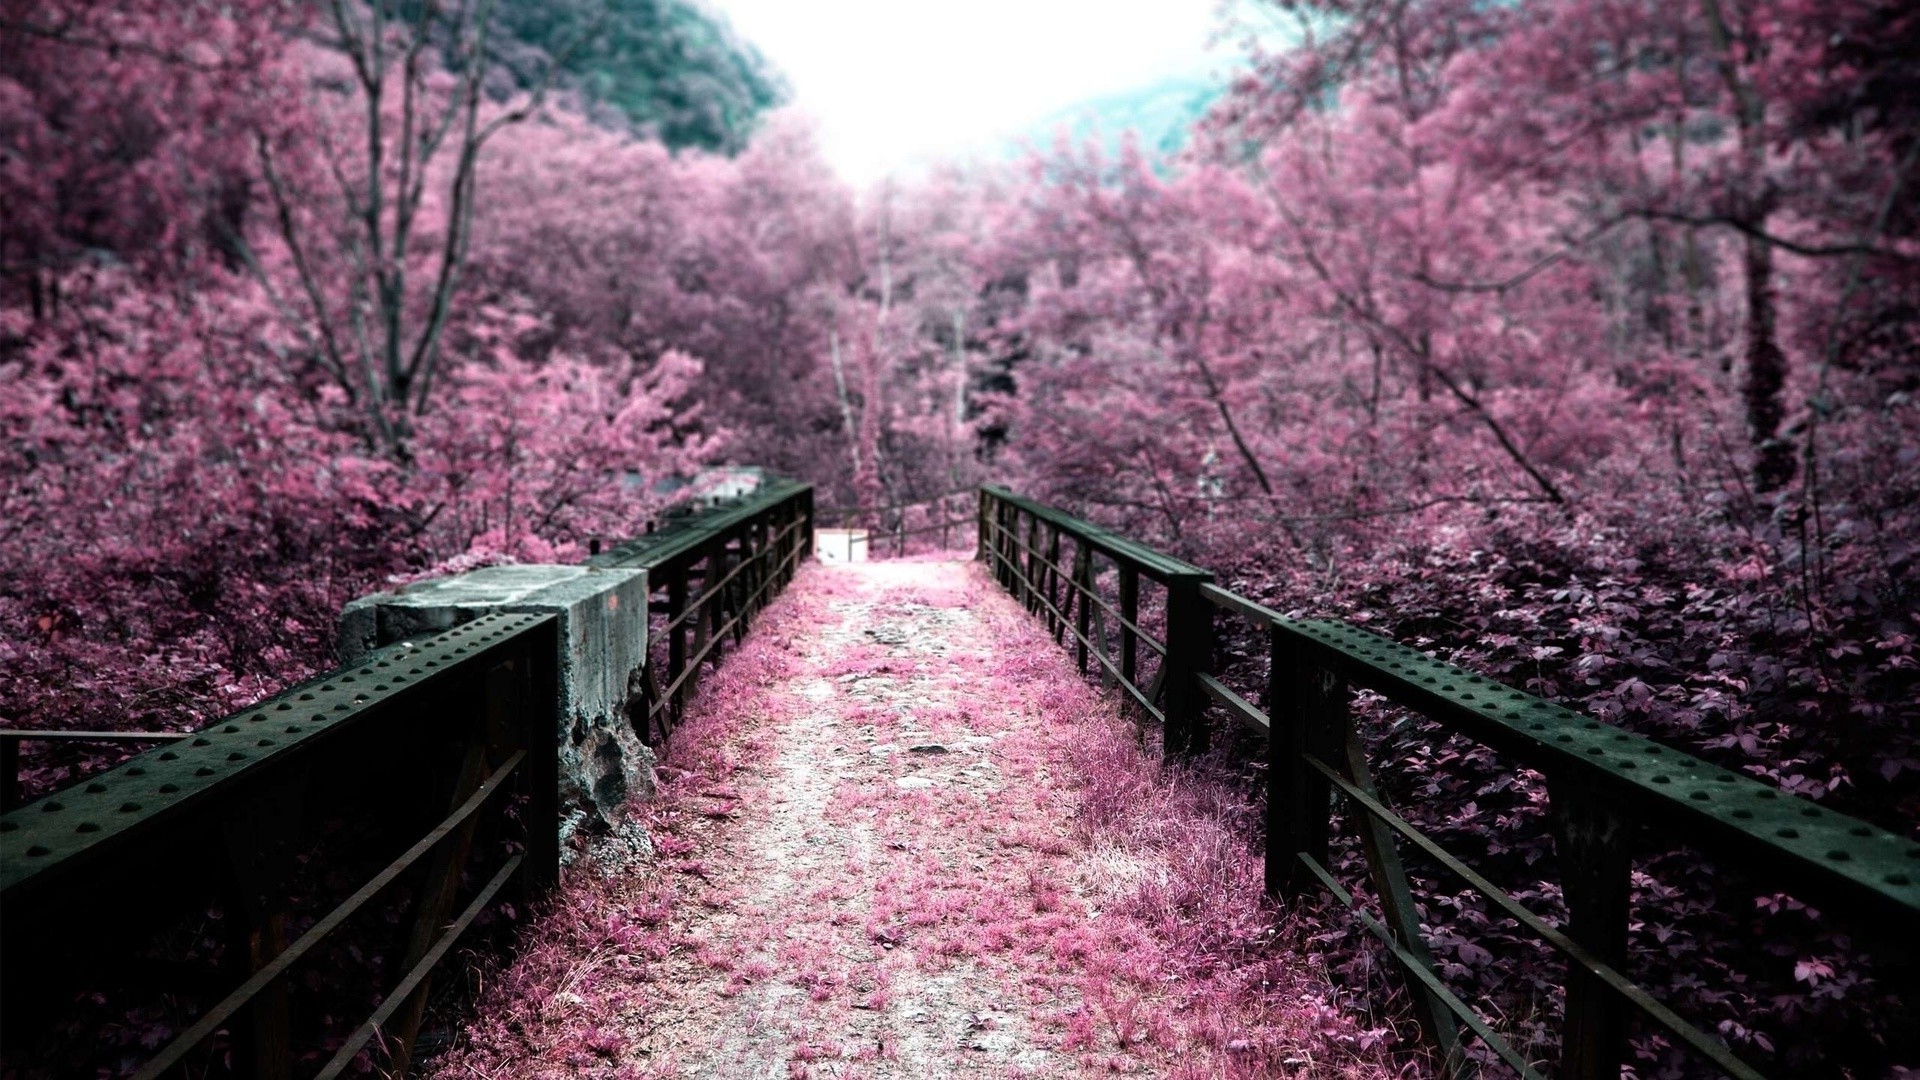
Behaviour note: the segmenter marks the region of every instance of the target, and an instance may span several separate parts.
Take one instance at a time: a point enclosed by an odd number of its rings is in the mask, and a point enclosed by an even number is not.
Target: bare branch
[[[1300,239],[1302,258],[1331,292],[1336,302],[1364,324],[1393,341],[1426,372],[1438,380],[1460,404],[1476,415],[1494,436],[1508,457],[1528,475],[1550,500],[1559,504],[1568,503],[1564,493],[1531,462],[1496,417],[1474,396],[1466,392],[1452,376],[1433,362],[1425,345],[1409,337],[1405,331],[1387,322],[1335,284],[1331,271],[1320,258],[1302,222],[1268,187],[1269,198]]]
[[[293,219],[292,204],[285,185],[274,162],[270,143],[264,134],[256,135],[256,147],[262,163],[262,172],[274,205],[276,222],[282,241],[286,244],[303,291],[313,310],[314,321],[332,370],[351,399],[357,396],[355,388],[347,375],[347,362],[332,328],[324,293]]]
[[[1601,237],[1630,218],[1626,215],[1616,215],[1579,236],[1567,241],[1561,249],[1539,259],[1520,271],[1506,278],[1489,281],[1450,281],[1434,278],[1421,270],[1406,276],[1419,283],[1442,291],[1460,293],[1503,293],[1523,285],[1541,273],[1564,261],[1583,246]]]
[[[1623,216],[1665,221],[1698,226],[1723,226],[1786,251],[1811,258],[1858,256],[1882,258],[1911,263],[1920,262],[1920,255],[1861,242],[1834,244],[1819,244],[1793,240],[1767,231],[1756,224],[1728,214],[1692,214],[1649,207],[1627,210]]]

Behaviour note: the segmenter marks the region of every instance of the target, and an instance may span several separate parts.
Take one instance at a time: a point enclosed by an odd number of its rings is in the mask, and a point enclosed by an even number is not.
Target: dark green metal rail
[[[385,1054],[390,1066],[405,1072],[434,968],[478,914],[508,887],[523,901],[547,889],[557,873],[555,756],[557,621],[552,615],[496,614],[421,642],[393,645],[0,817],[0,948],[6,1045],[18,1047],[66,991],[127,965],[129,956],[189,925],[210,906],[224,907],[234,985],[189,1029],[160,1050],[138,1075],[157,1078],[190,1063],[204,1071],[205,1043],[220,1030],[231,1027],[234,1073],[272,1078],[292,1075],[295,1054],[288,975],[350,918],[405,875],[412,881],[411,920],[389,958],[400,980],[384,990]],[[298,936],[290,936],[289,893],[316,888],[301,862],[321,822],[351,806],[392,822],[403,842],[407,821],[431,820],[393,863]],[[477,832],[483,827],[517,849],[454,917]],[[376,1034],[366,1025],[349,1035],[318,1076],[339,1076]],[[419,769],[429,783],[402,793],[388,781]]]
[[[192,733],[133,733],[165,743],[106,772],[0,816],[0,1046],[17,1049],[42,1033],[72,993],[139,967],[154,941],[190,939],[210,907],[224,911],[225,966],[214,975],[179,961],[141,991],[175,995],[185,974],[199,981],[191,992],[214,1003],[139,1071],[138,1077],[227,1074],[276,1080],[312,1070],[296,1063],[324,1024],[302,1012],[305,988],[370,977],[332,968],[344,950],[333,936],[358,924],[353,950],[384,948],[366,940],[368,921],[400,915],[400,936],[378,967],[380,1004],[354,1028],[333,1032],[318,1077],[342,1076],[368,1047],[392,1076],[408,1072],[433,972],[488,908],[509,897],[521,905],[550,886],[557,873],[557,617],[491,613],[426,641],[390,646]],[[774,478],[747,497],[669,517],[657,529],[593,558],[594,565],[646,568],[668,684],[656,694],[652,659],[627,713],[644,739],[663,743],[700,674],[792,577],[811,544],[812,487]],[[379,841],[360,887],[323,911],[293,898],[314,892],[316,875],[339,867],[302,866],[333,824],[351,813],[374,822]],[[114,733],[20,732],[0,743],[9,752],[19,739],[113,739]],[[496,855],[481,866],[480,847]]]
[[[995,486],[980,489],[980,552],[999,582],[1045,621],[1058,641],[1072,636],[1080,668],[1116,685],[1161,727],[1167,755],[1193,754],[1208,746],[1208,708],[1216,707],[1267,741],[1266,879],[1275,896],[1324,890],[1355,911],[1407,975],[1417,1016],[1448,1076],[1471,1072],[1458,1031],[1462,1025],[1522,1077],[1541,1075],[1441,980],[1423,935],[1398,845],[1410,843],[1567,959],[1559,1076],[1587,1080],[1618,1077],[1634,1013],[1731,1077],[1759,1077],[1719,1039],[1683,1019],[1626,975],[1630,867],[1638,851],[1683,844],[1866,927],[1878,927],[1910,945],[1920,908],[1920,844],[1335,620],[1295,620],[1213,584],[1212,574]],[[1351,693],[1365,688],[1546,775],[1569,919],[1559,928],[1540,918],[1386,805],[1373,783],[1366,751],[1352,721]],[[1259,705],[1227,686],[1213,668],[1215,618],[1220,612],[1246,620],[1266,638],[1268,677]],[[1352,808],[1379,911],[1367,911],[1328,868],[1335,796]],[[1138,581],[1143,577],[1161,587],[1157,616],[1142,620]],[[1159,656],[1150,679],[1142,679],[1137,652],[1142,643]],[[1117,577],[1119,605],[1100,595],[1108,571]]]
[[[648,532],[612,547],[588,560],[589,565],[606,568],[644,568],[656,570],[699,557],[715,543],[733,536],[756,519],[786,508],[801,507],[810,515],[812,503],[812,485],[785,478],[769,477],[751,494],[701,508],[688,508],[669,514]]]
[[[770,477],[751,495],[691,514],[670,517],[654,531],[595,556],[591,566],[647,569],[651,612],[661,618],[649,628],[649,650],[629,712],[638,733],[649,745],[666,746],[706,663],[717,660],[726,640],[739,645],[754,616],[792,579],[802,558],[812,551],[814,511],[812,485]]]

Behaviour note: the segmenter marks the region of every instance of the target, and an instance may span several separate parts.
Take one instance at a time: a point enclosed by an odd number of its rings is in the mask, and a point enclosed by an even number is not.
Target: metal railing
[[[821,508],[816,511],[817,520],[843,529],[864,525],[868,528],[867,550],[869,555],[878,556],[891,546],[893,556],[901,557],[924,538],[938,536],[938,551],[950,550],[952,539],[963,535],[972,523],[970,512],[977,488],[967,487],[946,491],[935,495],[881,505]]]
[[[497,920],[503,901],[522,906],[551,886],[558,872],[559,618],[551,614],[488,614],[427,640],[388,646],[193,733],[16,732],[0,748],[24,739],[167,739],[164,745],[0,816],[0,1040],[10,1069],[82,997],[182,1016],[136,1076],[336,1077],[372,1061],[389,1075],[405,1075],[412,1064],[435,972],[465,935]],[[667,684],[656,692],[653,658],[630,686],[628,718],[649,742],[665,742],[701,672],[793,576],[810,543],[811,487],[774,479],[750,496],[666,519],[649,533],[595,557],[597,565],[645,567],[659,601],[649,604]]]
[[[13,809],[23,801],[20,779],[20,745],[25,742],[42,742],[60,744],[91,743],[118,744],[134,744],[167,742],[190,737],[190,732],[101,731],[5,729],[0,731],[0,812]]]
[[[725,642],[740,643],[755,616],[795,574],[800,560],[813,549],[813,489],[810,485],[778,478],[766,481],[751,495],[704,511],[667,520],[653,532],[595,556],[589,562],[594,566],[647,569],[650,597],[649,655],[630,694],[629,717],[644,742],[664,748],[683,715],[686,702],[697,687],[703,665],[717,661]]]
[[[396,1074],[408,1067],[434,969],[479,916],[506,890],[523,899],[545,890],[558,870],[555,812],[556,620],[550,615],[489,615],[433,638],[386,648],[0,817],[0,917],[5,1043],[15,1050],[40,1033],[49,1010],[68,1000],[61,991],[115,989],[132,1000],[231,982],[186,1030],[163,1045],[137,1076],[206,1071],[210,1061],[229,1056],[233,1073],[271,1078],[292,1076],[299,1034],[324,1034],[296,1017],[311,988],[292,976],[364,908],[395,917],[403,932],[365,977],[396,971],[375,1011],[351,1030],[323,1033],[338,1043],[317,1076],[340,1076],[363,1050],[376,1049]],[[384,866],[337,903],[324,902],[326,873],[350,867],[311,865],[328,827],[358,829],[354,846]],[[154,942],[189,940],[211,907],[221,911],[220,961],[213,970],[169,954],[160,973],[126,974]]]
[[[1215,585],[1210,573],[1003,489],[987,486],[979,494],[981,553],[999,582],[1046,622],[1058,641],[1071,633],[1079,666],[1117,685],[1145,716],[1160,723],[1168,756],[1193,755],[1208,747],[1207,709],[1216,706],[1263,740],[1267,778],[1265,874],[1268,892],[1286,897],[1322,889],[1355,911],[1406,976],[1416,1016],[1446,1075],[1469,1073],[1461,1026],[1523,1078],[1542,1075],[1446,984],[1433,962],[1400,853],[1402,841],[1451,874],[1566,960],[1558,1076],[1586,1080],[1618,1077],[1630,1023],[1636,1016],[1731,1077],[1760,1076],[1720,1039],[1685,1020],[1628,975],[1629,877],[1634,859],[1653,843],[1686,846],[1868,927],[1894,927],[1892,941],[1907,940],[1920,910],[1920,844],[1341,622],[1293,619]],[[1390,807],[1373,783],[1368,753],[1353,720],[1352,693],[1365,689],[1545,775],[1567,916],[1563,927],[1542,919]],[[1266,683],[1258,705],[1224,683],[1214,658],[1215,618],[1221,613],[1247,621],[1266,644]],[[1329,869],[1335,795],[1349,807],[1379,911],[1369,912]],[[1139,591],[1142,578],[1160,587],[1144,620]],[[1110,573],[1118,578],[1117,606],[1095,586]],[[1151,651],[1152,678],[1143,680],[1138,649]]]

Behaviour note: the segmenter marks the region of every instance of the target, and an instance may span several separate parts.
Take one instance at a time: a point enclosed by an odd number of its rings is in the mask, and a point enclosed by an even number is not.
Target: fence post
[[[686,686],[679,679],[685,668],[687,625],[680,618],[687,606],[687,576],[684,561],[668,570],[668,621],[675,624],[669,633],[668,665],[667,682],[672,688],[669,707],[669,717],[673,726],[678,726],[683,718]]]
[[[1630,897],[1631,854],[1628,824],[1593,793],[1565,777],[1549,774],[1549,793],[1563,893],[1569,914],[1567,935],[1617,970],[1626,962]],[[1626,1003],[1600,979],[1569,958],[1566,981],[1560,1075],[1568,1080],[1617,1079],[1625,1053],[1628,1017]]]
[[[748,556],[753,565],[744,574],[749,591],[748,595],[754,598],[749,603],[756,616],[771,600],[772,596],[768,582],[769,528],[765,518],[757,518],[748,537]]]
[[[518,789],[525,799],[525,859],[521,873],[523,880],[523,903],[545,893],[557,883],[560,866],[558,825],[558,733],[562,719],[558,685],[559,623],[557,619],[536,639],[532,639],[520,667],[523,676],[514,689],[518,696],[508,718],[519,725],[518,737],[528,756],[517,772]],[[650,667],[645,676],[652,679]]]
[[[791,515],[785,524],[794,526],[788,539],[782,546],[775,572],[782,589],[797,575],[801,561],[813,550],[814,537],[813,533],[815,520],[813,513],[811,490],[792,508]],[[788,557],[797,553],[797,557],[789,561]]]
[[[797,573],[798,563],[814,553],[815,508],[814,503],[814,490],[810,485],[801,495],[798,517],[804,522],[797,531],[800,535],[796,538],[801,546],[800,559],[795,560],[793,571]]]
[[[991,498],[983,485],[978,491],[976,558],[987,559],[989,536],[990,532],[989,527]],[[989,569],[993,570],[998,581],[998,567],[989,559],[990,564]]]
[[[1009,588],[1025,608],[1029,602],[1026,589],[1025,554],[1021,541],[1022,511],[1017,505],[1009,504],[1007,508],[1009,528],[1006,537],[1008,546]]]
[[[715,549],[710,547],[703,555],[700,592],[694,601],[698,609],[690,620],[693,627],[692,653],[689,659],[690,669],[684,686],[689,698],[697,691],[704,662],[703,655],[708,644],[711,619],[719,605],[714,592],[717,564],[721,561]]]
[[[1000,582],[1012,596],[1021,596],[1016,584],[1020,578],[1017,572],[1020,564],[1013,560],[1019,555],[1014,548],[1014,530],[1020,527],[1020,511],[1014,508],[1014,503],[1002,502],[1000,506]]]
[[[992,539],[995,549],[993,564],[996,570],[996,579],[1004,589],[1010,589],[1007,562],[1008,555],[1007,550],[1008,508],[1006,503],[996,500],[992,508],[993,528]]]
[[[1199,755],[1207,750],[1210,741],[1204,715],[1207,699],[1199,683],[1199,675],[1207,670],[1212,658],[1213,608],[1199,594],[1199,585],[1211,581],[1211,573],[1177,573],[1167,576],[1166,641],[1164,696],[1163,754],[1167,757]]]
[[[1138,625],[1138,587],[1139,577],[1137,568],[1123,560],[1119,567],[1119,597],[1121,613],[1126,622],[1120,627],[1121,654],[1120,661],[1121,676],[1128,684],[1136,683],[1137,651],[1137,638],[1133,627]]]
[[[19,779],[19,742],[16,738],[0,736],[0,813],[20,806],[21,798]]]
[[[1023,581],[1025,607],[1030,614],[1038,611],[1039,587],[1039,517],[1029,511],[1025,546],[1026,560],[1026,571]]]
[[[226,914],[230,965],[244,978],[262,969],[290,944],[285,888],[297,854],[290,843],[303,816],[305,797],[312,779],[305,769],[279,786],[257,794],[243,812],[230,817],[218,827],[228,853],[232,890]],[[262,990],[243,1011],[233,1031],[236,1072],[268,1080],[284,1080],[293,1074],[290,990],[285,980],[277,980]]]
[[[1050,538],[1045,573],[1048,608],[1048,622],[1056,643],[1060,643],[1065,631],[1064,610],[1061,606],[1061,577],[1059,572],[1061,557],[1061,531],[1057,524],[1050,528]]]
[[[1278,897],[1288,891],[1289,880],[1296,865],[1293,855],[1291,825],[1297,818],[1288,802],[1291,784],[1291,771],[1295,763],[1289,752],[1291,717],[1283,715],[1279,707],[1286,696],[1287,658],[1279,628],[1269,622],[1267,629],[1269,661],[1265,706],[1269,721],[1266,768],[1264,883],[1267,896]]]
[[[1076,656],[1079,670],[1083,675],[1087,672],[1089,661],[1088,645],[1093,607],[1091,599],[1094,589],[1094,580],[1091,568],[1091,547],[1085,538],[1079,538],[1076,545],[1074,584],[1078,587],[1075,591],[1077,640],[1076,645]]]
[[[1318,886],[1318,881],[1301,860],[1301,855],[1325,866],[1328,860],[1331,817],[1330,786],[1325,778],[1305,764],[1307,755],[1319,744],[1325,744],[1330,710],[1345,708],[1345,684],[1337,675],[1306,663],[1297,644],[1289,641],[1278,624],[1269,627],[1270,661],[1268,713],[1270,718],[1269,824],[1266,880],[1270,891],[1297,897]]]
[[[514,690],[520,678],[516,668],[527,661],[523,657],[505,660],[484,672],[476,693],[472,691],[464,706],[473,710],[466,746],[462,749],[448,798],[448,813],[456,809],[477,790],[502,754],[502,743],[510,738]],[[419,964],[438,939],[451,912],[480,819],[470,816],[436,847],[424,866],[404,959],[398,969],[403,975]],[[431,971],[405,999],[389,1026],[389,1073],[404,1078],[410,1070],[419,1028],[424,1017],[431,981]]]
[[[731,612],[733,631],[733,641],[736,648],[743,643],[747,632],[752,627],[747,599],[752,594],[747,590],[751,584],[751,567],[746,563],[751,554],[750,526],[742,526],[722,549],[727,552],[724,569],[733,577],[726,589],[726,603],[722,613]],[[716,615],[716,631],[726,624]]]

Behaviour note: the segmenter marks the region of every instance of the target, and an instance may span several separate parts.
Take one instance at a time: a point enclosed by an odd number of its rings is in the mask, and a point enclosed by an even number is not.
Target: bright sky
[[[1201,75],[1223,68],[1236,52],[1230,42],[1208,48],[1220,20],[1214,0],[710,0],[789,78],[798,108],[816,117],[825,154],[846,179],[860,187],[930,160],[993,149],[1009,137],[1029,134],[1034,123],[1088,99],[1150,86],[1172,76]]]

